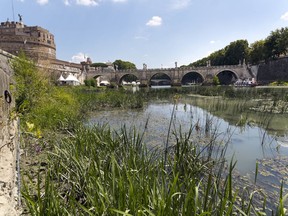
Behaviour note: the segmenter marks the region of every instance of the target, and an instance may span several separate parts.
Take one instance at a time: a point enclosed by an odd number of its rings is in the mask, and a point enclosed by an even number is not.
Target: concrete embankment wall
[[[11,112],[15,105],[13,94],[11,94],[10,84],[12,84],[12,70],[10,66],[11,56],[7,53],[1,50],[0,51],[0,215],[6,215],[11,216],[18,215],[17,208],[17,190],[18,190],[16,182],[16,161],[18,141],[18,133],[17,120],[11,118]],[[11,101],[9,100],[11,95]]]
[[[272,61],[265,63],[260,64],[258,68],[257,77],[257,81],[261,83],[267,83],[275,81],[288,81],[288,57],[284,57],[277,60]]]

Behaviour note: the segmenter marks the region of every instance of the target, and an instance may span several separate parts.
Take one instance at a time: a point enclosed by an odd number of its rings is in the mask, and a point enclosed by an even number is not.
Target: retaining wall
[[[267,83],[275,81],[288,81],[288,57],[284,57],[273,61],[268,61],[270,62],[260,64],[258,68],[257,79],[258,82]]]
[[[16,166],[17,146],[19,146],[18,137],[18,132],[17,121],[14,117],[14,120],[12,119],[10,114],[15,105],[13,98],[13,94],[11,95],[10,83],[12,83],[12,70],[9,63],[11,60],[12,56],[4,51],[0,50],[0,215],[5,215],[10,216],[19,215],[19,212],[17,212],[17,203],[18,191],[16,178],[17,174],[16,170]],[[10,95],[12,100],[10,102]],[[5,97],[5,91],[7,92]]]

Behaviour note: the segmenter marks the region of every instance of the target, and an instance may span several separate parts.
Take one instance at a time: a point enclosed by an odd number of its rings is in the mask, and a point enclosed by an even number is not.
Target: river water
[[[196,106],[190,105],[181,102],[176,105],[168,101],[159,101],[147,104],[143,109],[137,110],[117,110],[101,111],[93,114],[90,120],[90,124],[107,124],[116,131],[125,125],[128,130],[135,128],[137,132],[144,134],[144,143],[150,148],[161,148],[165,146],[168,136],[169,145],[172,145],[175,140],[173,133],[179,133],[181,127],[181,133],[188,132],[191,127],[195,132],[195,136],[201,132],[201,137],[208,132],[217,136],[217,140],[224,143],[229,142],[226,155],[228,161],[232,158],[237,161],[236,169],[242,174],[253,172],[255,169],[256,160],[261,160],[267,158],[278,158],[288,156],[288,148],[276,140],[281,138],[274,135],[256,125],[238,127],[219,117],[215,116],[203,109]],[[171,121],[171,131],[168,130]]]

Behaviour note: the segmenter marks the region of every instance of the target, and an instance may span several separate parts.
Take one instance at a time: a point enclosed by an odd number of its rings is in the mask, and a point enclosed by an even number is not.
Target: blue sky
[[[119,59],[135,63],[138,68],[142,68],[144,62],[149,68],[174,67],[176,61],[179,66],[188,64],[204,57],[238,39],[247,39],[249,43],[265,38],[275,29],[288,26],[288,0],[0,0],[0,21],[13,20],[12,2],[14,6],[14,20],[18,21],[18,13],[22,15],[25,24],[31,26],[40,26],[48,30],[54,35],[57,48],[57,58],[62,60],[78,62],[89,56],[93,62],[112,62]]]

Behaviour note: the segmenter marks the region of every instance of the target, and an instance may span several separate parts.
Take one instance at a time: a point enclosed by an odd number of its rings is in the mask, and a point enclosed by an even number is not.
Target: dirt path
[[[0,128],[0,216],[15,216],[20,214],[20,210],[17,210],[17,198],[16,173],[16,148],[18,139],[17,138],[17,121],[13,121],[9,127],[4,127]]]

